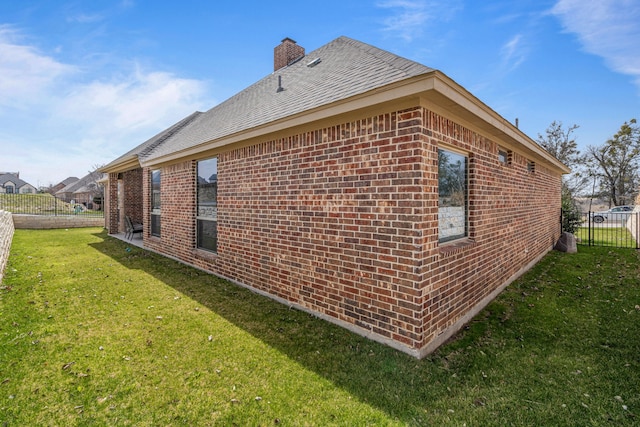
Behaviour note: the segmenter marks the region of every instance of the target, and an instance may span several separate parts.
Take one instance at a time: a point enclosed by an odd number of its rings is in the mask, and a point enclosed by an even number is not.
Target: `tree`
[[[562,207],[562,230],[572,233],[580,226],[582,222],[581,213],[575,201],[576,194],[584,188],[587,181],[582,169],[582,165],[584,162],[584,156],[580,153],[575,139],[572,134],[580,127],[575,124],[565,129],[561,121],[553,121],[550,126],[546,129],[546,136],[538,135],[537,142],[548,152],[567,166],[572,169],[572,173],[562,177],[561,201]]]
[[[88,194],[88,198],[87,203],[92,201],[92,204],[98,205],[98,210],[101,210],[104,202],[104,188],[100,181],[105,175],[98,170],[105,165],[95,164],[92,169],[87,176],[88,180],[85,186],[85,188]]]
[[[569,193],[567,189],[563,188],[562,191],[561,203],[562,213],[562,230],[573,234],[583,223],[582,215],[579,208],[576,203],[574,197]]]
[[[537,142],[548,152],[569,167],[573,166],[580,161],[581,157],[577,144],[571,133],[580,127],[575,124],[564,130],[562,122],[553,121],[550,126],[546,129],[546,137],[539,134]]]
[[[591,172],[599,180],[601,194],[608,198],[610,206],[631,203],[637,191],[638,179],[638,168],[640,164],[640,128],[636,123],[636,119],[632,119],[628,122],[625,122],[614,136],[603,145],[598,147],[589,146],[587,150],[588,162]]]
[[[586,186],[588,180],[582,169],[585,157],[580,152],[576,141],[573,135],[574,131],[580,127],[575,124],[565,129],[561,121],[553,121],[545,131],[545,136],[538,134],[537,143],[557,159],[567,166],[572,169],[572,173],[563,177],[563,195],[567,194],[573,198]]]

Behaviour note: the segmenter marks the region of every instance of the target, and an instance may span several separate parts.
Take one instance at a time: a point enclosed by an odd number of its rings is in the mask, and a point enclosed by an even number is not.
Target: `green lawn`
[[[453,425],[457,426],[518,425],[527,426],[640,425],[640,257],[636,250],[580,247],[578,254],[551,253],[521,279],[511,285],[452,341],[421,361],[204,273],[108,237],[100,228],[44,231],[16,230],[6,275],[0,291],[0,426],[42,425],[279,426]]]
[[[589,227],[581,227],[577,229],[575,234],[580,240],[582,245],[589,245],[589,236],[591,239],[591,244],[594,246],[603,246],[627,248],[636,248],[637,244],[635,239],[626,227],[603,227],[596,225],[591,231],[591,237],[589,234]]]

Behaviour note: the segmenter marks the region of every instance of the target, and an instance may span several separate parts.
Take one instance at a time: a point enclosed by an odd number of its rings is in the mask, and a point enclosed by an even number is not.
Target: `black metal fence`
[[[582,225],[575,233],[579,244],[591,246],[603,246],[610,247],[640,249],[640,212],[634,212],[630,211],[621,213],[595,212],[589,212],[582,215]]]
[[[68,216],[73,215],[89,217],[104,217],[104,213],[101,206],[92,202],[88,203],[67,202],[59,199],[50,194],[0,194],[0,209],[15,214],[41,215],[48,216]]]

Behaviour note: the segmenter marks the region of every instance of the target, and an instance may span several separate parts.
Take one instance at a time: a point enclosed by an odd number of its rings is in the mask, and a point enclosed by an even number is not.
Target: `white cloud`
[[[98,68],[85,64],[78,66],[58,61],[36,47],[25,44],[19,32],[7,26],[0,26],[0,145],[4,148],[0,159],[0,170],[17,170],[29,182],[42,184],[55,183],[69,176],[82,176],[95,165],[107,163],[137,145],[196,110],[202,110],[214,104],[207,97],[207,84],[202,81],[180,77],[169,72],[143,69],[128,62],[110,65],[109,69],[117,69],[108,75],[92,75],[87,70]]]
[[[80,120],[87,124],[86,129],[91,135],[107,135],[114,132],[132,132],[147,128],[154,128],[160,123],[166,123],[167,118],[175,116],[175,111],[185,111],[192,112],[193,108],[202,104],[202,96],[205,91],[205,85],[201,81],[179,78],[169,73],[156,71],[146,71],[136,68],[130,74],[108,82],[96,81],[75,87],[73,92],[63,99],[56,114],[57,118]]]
[[[100,14],[89,14],[81,13],[76,15],[70,16],[67,19],[68,22],[86,24],[98,22],[103,20],[104,16]]]
[[[0,108],[5,107],[23,108],[28,105],[38,102],[43,96],[59,79],[72,74],[76,71],[75,67],[61,63],[49,56],[42,54],[34,47],[19,43],[21,37],[19,32],[6,25],[0,25],[0,77],[0,94]]]
[[[409,42],[416,38],[420,37],[429,21],[438,20],[447,21],[459,8],[458,1],[454,0],[441,2],[437,1],[419,0],[387,0],[377,3],[377,7],[390,10],[390,15],[383,20],[384,27],[383,30],[388,33],[395,35]]]
[[[501,52],[502,56],[503,66],[507,71],[511,71],[518,67],[526,58],[526,49],[523,45],[523,37],[521,33],[514,36],[502,46]]]
[[[136,3],[132,0],[124,0],[120,3],[120,7],[124,9],[127,9],[135,7]]]
[[[210,107],[205,101],[206,84],[200,81],[178,77],[170,73],[158,71],[147,71],[136,68],[127,75],[107,81],[95,81],[74,87],[72,92],[62,98],[48,120],[48,125],[60,132],[57,144],[68,146],[66,150],[79,158],[85,158],[85,164],[105,164],[146,140],[158,132],[197,110]],[[66,141],[63,135],[70,135]]]
[[[617,72],[632,76],[636,84],[640,89],[640,4],[635,0],[559,0],[552,9],[551,13],[558,17],[566,31],[576,34],[585,51],[604,58],[608,67]]]

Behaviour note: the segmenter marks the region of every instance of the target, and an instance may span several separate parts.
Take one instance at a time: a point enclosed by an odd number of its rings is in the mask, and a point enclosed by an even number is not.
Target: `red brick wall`
[[[403,131],[413,121],[413,111],[392,113],[225,153],[219,157],[220,246],[217,267],[223,269],[225,275],[312,310],[371,331],[390,339],[399,339],[400,326],[417,338],[420,318],[412,311],[420,308],[413,303],[414,286],[419,277],[415,274],[418,231],[412,221],[422,213],[423,193],[420,184],[424,147],[418,135]]]
[[[148,247],[260,290],[346,324],[381,341],[400,343],[417,353],[462,318],[472,307],[552,246],[559,235],[560,177],[538,164],[534,173],[527,172],[527,159],[514,152],[510,165],[499,164],[497,157],[498,144],[423,108],[417,107],[223,152],[218,157],[219,242],[217,255],[195,249],[195,204],[196,162],[185,162],[162,168],[162,238],[145,237]],[[437,148],[444,144],[469,153],[469,239],[448,245],[438,244]]]
[[[109,173],[108,189],[106,193],[108,200],[106,204],[106,209],[107,215],[105,221],[107,227],[110,233],[124,232],[124,216],[119,222],[119,215],[126,215],[132,218],[134,222],[144,223],[144,212],[143,208],[144,204],[143,183],[143,170],[139,168],[122,173]],[[125,212],[119,213],[118,192],[118,182],[122,180],[124,191],[124,200]]]
[[[161,226],[159,238],[150,235],[151,189],[151,169],[145,169],[145,240],[145,245],[151,249],[176,257],[186,262],[193,263],[192,259],[195,247],[196,185],[196,162],[186,161],[161,168]]]
[[[124,196],[125,214],[129,216],[134,222],[140,223],[144,223],[143,207],[144,203],[143,196],[143,170],[139,168],[122,173],[122,177],[124,184]]]
[[[463,244],[437,245],[437,230],[430,229],[431,235],[426,238],[424,281],[424,340],[418,347],[423,347],[443,333],[470,310],[473,306],[486,297],[515,275],[525,266],[550,249],[560,236],[560,176],[536,162],[533,174],[526,169],[529,159],[517,153],[511,153],[509,165],[498,162],[496,143],[431,112],[425,111],[423,119],[427,128],[431,130],[429,139],[433,148],[445,141],[447,145],[469,153],[469,240]],[[432,168],[437,170],[437,157],[434,151],[431,160]],[[437,174],[429,178],[428,186],[437,185]]]
[[[105,194],[108,198],[105,208],[106,217],[105,220],[106,226],[109,232],[113,234],[118,233],[118,173],[109,173],[108,182],[108,188]]]

